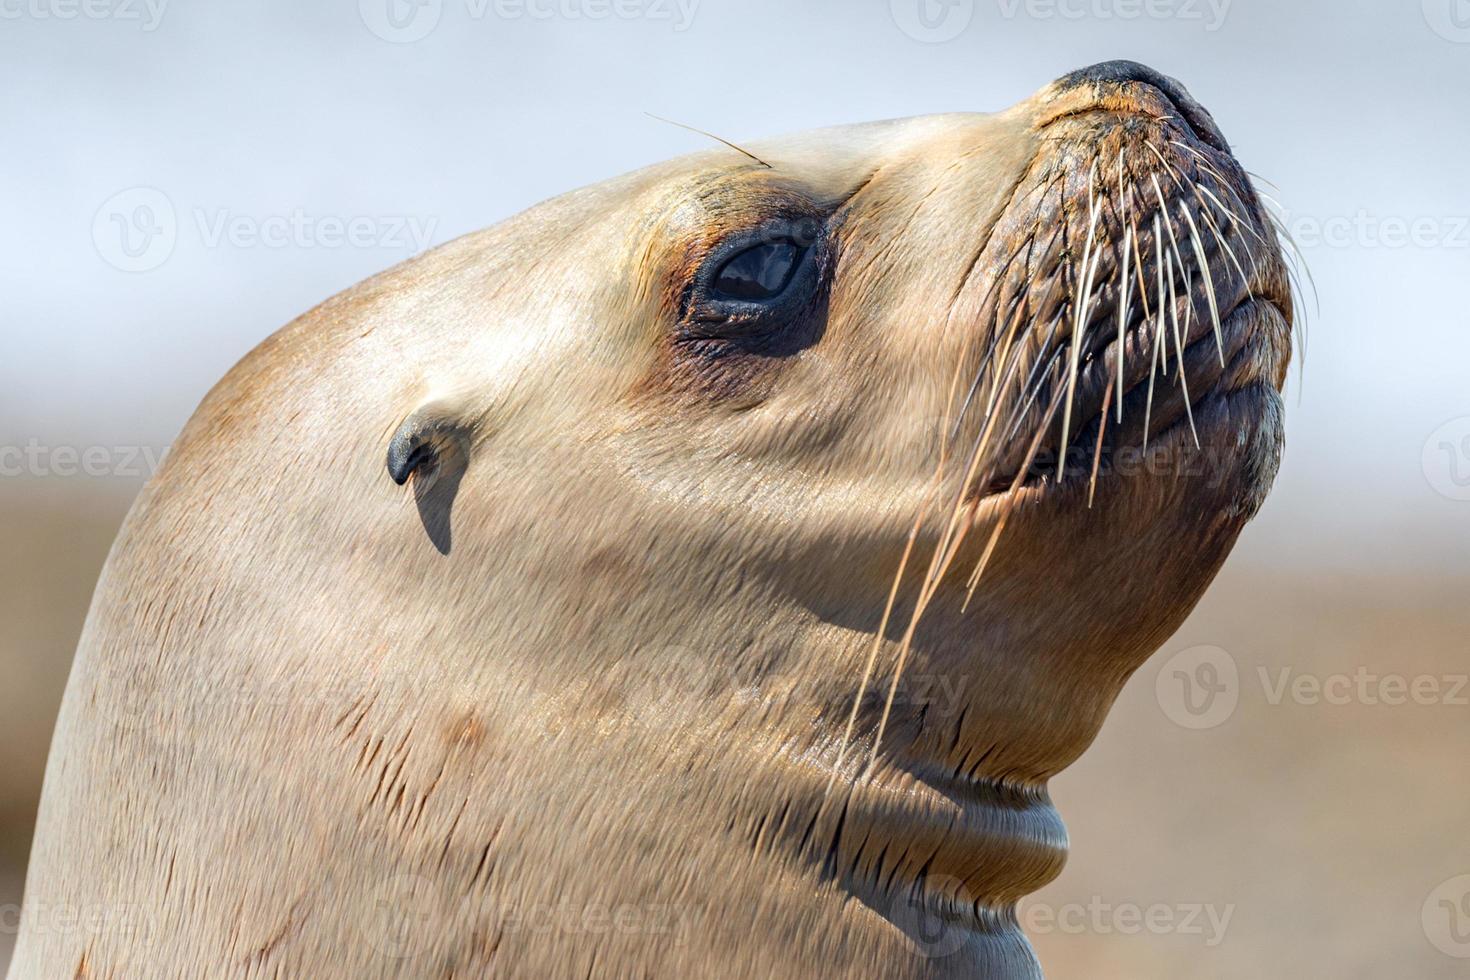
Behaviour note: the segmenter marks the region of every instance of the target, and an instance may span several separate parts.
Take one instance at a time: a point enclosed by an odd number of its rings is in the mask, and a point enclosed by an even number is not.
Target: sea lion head
[[[1172,79],[1118,61],[1070,74],[1009,110],[864,124],[701,153],[572,193],[386,272],[312,311],[253,352],[208,397],[131,513],[101,581],[61,718],[30,887],[41,901],[117,901],[149,909],[173,942],[166,951],[99,942],[84,963],[215,963],[225,935],[309,975],[572,975],[1029,976],[1035,969],[1013,903],[1060,872],[1066,840],[1045,783],[1086,749],[1126,678],[1188,614],[1271,484],[1283,440],[1279,394],[1290,351],[1291,288],[1271,218],[1211,117]],[[33,938],[19,961],[71,970],[78,951]],[[377,928],[386,908],[413,928]]]
[[[1293,294],[1271,217],[1213,119],[1178,83],[1136,63],[1112,62],[1069,74],[1004,113],[933,116],[838,128],[680,159],[550,202],[440,261],[437,289],[468,304],[420,337],[400,403],[415,402],[389,448],[394,479],[413,479],[426,526],[451,565],[515,579],[514,614],[487,618],[555,641],[555,653],[476,654],[544,695],[537,710],[600,736],[541,766],[584,774],[636,758],[640,777],[597,805],[616,808],[648,795],[647,771],[698,799],[682,817],[691,826],[708,817],[743,848],[789,863],[902,932],[902,902],[994,941],[974,962],[1020,962],[1007,909],[1060,870],[1066,837],[1045,799],[1045,782],[1088,746],[1125,679],[1183,620],[1266,495],[1283,445],[1280,395],[1290,351]],[[435,438],[457,431],[462,485],[436,502]],[[673,816],[653,819],[667,840],[684,834]]]

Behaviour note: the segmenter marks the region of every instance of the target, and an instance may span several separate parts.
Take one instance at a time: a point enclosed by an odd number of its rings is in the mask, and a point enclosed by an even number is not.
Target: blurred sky
[[[738,140],[839,123],[943,111],[1001,109],[1076,66],[1133,57],[1181,79],[1214,114],[1246,166],[1276,183],[1319,289],[1301,390],[1290,393],[1288,458],[1271,504],[1243,541],[1237,561],[1382,572],[1470,567],[1470,487],[1470,316],[1464,296],[1470,277],[1470,116],[1470,1],[1456,0],[843,0],[332,0],[326,3],[135,0],[0,0],[0,445],[166,446],[210,385],[262,337],[331,294],[413,253],[416,234],[439,244],[555,194],[706,145],[697,135],[649,119],[648,111]],[[1397,243],[1399,229],[1417,222],[1416,243]]]

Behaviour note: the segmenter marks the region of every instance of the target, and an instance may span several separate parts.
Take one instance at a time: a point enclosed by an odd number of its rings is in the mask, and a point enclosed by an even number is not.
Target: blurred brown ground
[[[0,541],[4,541],[0,572],[0,913],[0,973],[10,956],[25,867],[51,732],[71,660],[96,581],[112,539],[139,484],[123,480],[12,479],[0,480]]]
[[[1470,976],[1470,960],[1450,958],[1427,939],[1421,910],[1436,885],[1470,871],[1470,777],[1470,705],[1272,703],[1256,668],[1325,677],[1365,668],[1377,674],[1451,676],[1469,671],[1467,581],[1285,576],[1247,562],[1232,561],[1189,622],[1130,683],[1094,748],[1052,788],[1072,836],[1072,856],[1063,877],[1022,907],[1040,956],[1052,980],[1083,978],[1445,978]],[[55,480],[0,484],[0,530],[6,553],[0,576],[0,910],[16,908],[55,709],[98,571],[136,485]],[[1172,653],[1203,643],[1224,648],[1240,667],[1239,705],[1226,722],[1206,730],[1188,730],[1169,720],[1156,695],[1155,678]],[[0,973],[14,939],[0,927]],[[1156,916],[1151,930],[1130,909]]]

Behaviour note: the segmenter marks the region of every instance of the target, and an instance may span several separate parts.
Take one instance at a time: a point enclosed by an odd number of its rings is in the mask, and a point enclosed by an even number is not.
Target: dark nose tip
[[[1072,72],[1058,80],[1059,87],[1067,88],[1088,84],[1093,85],[1120,84],[1132,82],[1143,83],[1159,89],[1173,101],[1191,101],[1185,88],[1175,80],[1141,63],[1128,60],[1115,60],[1100,63]]]
[[[1143,82],[1160,88],[1177,83],[1146,65],[1131,60],[1114,60],[1096,64],[1070,73],[1059,79],[1058,85],[1066,87],[1087,83],[1100,84],[1104,83]]]
[[[1159,91],[1173,104],[1195,132],[1204,142],[1228,152],[1228,145],[1209,114],[1178,81],[1136,61],[1116,60],[1097,64],[1072,72],[1057,80],[1057,86],[1063,90],[1085,86],[1100,87],[1138,83],[1147,85]]]

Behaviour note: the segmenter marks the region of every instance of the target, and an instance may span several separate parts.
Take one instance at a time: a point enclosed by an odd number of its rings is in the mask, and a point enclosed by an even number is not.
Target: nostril
[[[1178,110],[1183,120],[1193,131],[1196,137],[1206,144],[1225,153],[1231,152],[1225,139],[1209,114],[1189,93],[1181,83],[1139,62],[1128,60],[1114,60],[1093,65],[1073,72],[1058,79],[1057,88],[1065,89],[1089,85],[1095,87],[1120,86],[1130,84],[1145,84],[1161,92]]]

